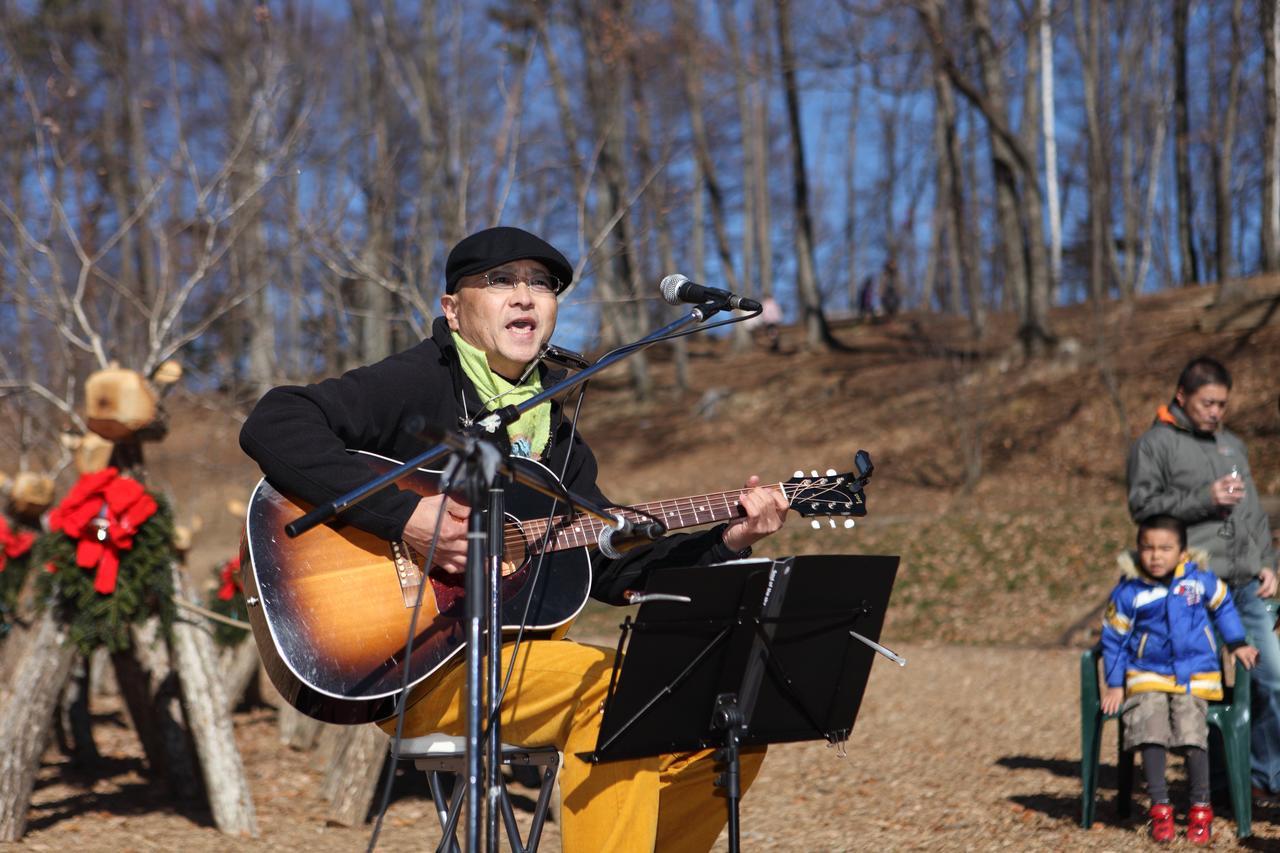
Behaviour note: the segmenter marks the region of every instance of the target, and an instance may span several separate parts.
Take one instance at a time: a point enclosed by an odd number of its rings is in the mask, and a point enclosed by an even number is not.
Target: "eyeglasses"
[[[500,270],[485,272],[483,276],[488,287],[499,290],[514,290],[520,281],[524,281],[533,292],[543,294],[558,295],[566,287],[562,281],[550,273],[536,272],[524,275],[508,270]]]

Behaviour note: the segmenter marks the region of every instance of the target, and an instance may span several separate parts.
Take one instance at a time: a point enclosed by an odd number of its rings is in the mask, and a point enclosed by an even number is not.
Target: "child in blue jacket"
[[[1140,750],[1150,800],[1151,835],[1155,841],[1169,841],[1176,835],[1165,775],[1166,751],[1171,748],[1185,755],[1189,775],[1191,807],[1188,814],[1187,840],[1203,845],[1210,843],[1213,814],[1209,804],[1207,701],[1222,699],[1223,691],[1215,628],[1234,657],[1251,669],[1259,653],[1245,642],[1245,633],[1226,584],[1205,567],[1197,564],[1186,551],[1187,534],[1183,522],[1170,516],[1155,516],[1140,522],[1137,539],[1137,567],[1129,561],[1126,574],[1113,591],[1103,620],[1102,643],[1106,687],[1101,701],[1104,713],[1121,712],[1125,728],[1125,750]]]

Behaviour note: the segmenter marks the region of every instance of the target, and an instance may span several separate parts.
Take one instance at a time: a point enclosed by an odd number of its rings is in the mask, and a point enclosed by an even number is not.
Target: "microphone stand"
[[[297,537],[420,468],[431,465],[451,452],[463,485],[462,489],[471,507],[487,506],[488,525],[482,512],[469,514],[466,584],[466,752],[466,851],[478,851],[483,811],[488,811],[486,850],[496,853],[500,763],[500,740],[498,708],[501,638],[501,565],[504,552],[505,482],[510,479],[570,505],[571,509],[616,524],[617,514],[532,472],[514,467],[507,460],[508,455],[474,428],[441,436],[439,443],[351,491],[316,507],[284,527],[287,536]],[[631,345],[618,350],[520,404],[502,407],[476,424],[486,432],[500,434],[524,412],[583,383],[598,372],[692,324],[701,323],[727,306],[708,301]],[[488,762],[486,774],[482,742],[485,708],[491,723],[487,735]],[[479,702],[486,654],[489,674],[485,702]],[[481,800],[482,778],[487,784],[487,799]],[[487,645],[480,643],[488,621]],[[429,567],[423,566],[424,584]]]

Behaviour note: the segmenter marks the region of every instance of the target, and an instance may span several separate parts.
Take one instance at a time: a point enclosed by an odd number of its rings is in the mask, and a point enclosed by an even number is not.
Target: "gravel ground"
[[[1098,820],[1090,831],[1079,828],[1077,652],[1064,649],[909,645],[898,648],[910,661],[905,668],[878,661],[846,756],[822,743],[775,746],[742,806],[743,849],[798,851],[893,850],[1122,850],[1145,844],[1142,820],[1119,821],[1114,818],[1115,760],[1113,728],[1105,736]],[[115,711],[96,708],[101,714],[96,734],[105,763],[93,774],[74,774],[52,750],[38,782],[25,848],[33,850],[352,850],[365,848],[371,829],[325,826],[318,792],[324,766],[314,755],[292,752],[277,742],[274,710],[262,709],[237,716],[237,735],[251,777],[262,833],[257,841],[234,841],[215,832],[206,813],[176,809],[164,791],[144,780],[136,740]],[[400,781],[378,848],[389,851],[420,850],[434,844],[439,835],[424,788],[411,776]],[[1254,837],[1238,843],[1230,819],[1217,820],[1215,849],[1280,849],[1280,808],[1259,805],[1254,812]],[[552,824],[544,837],[544,850],[558,850],[558,833]],[[1180,764],[1174,761],[1175,797],[1184,795]]]

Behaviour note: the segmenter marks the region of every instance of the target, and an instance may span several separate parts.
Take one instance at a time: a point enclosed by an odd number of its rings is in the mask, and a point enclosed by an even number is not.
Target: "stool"
[[[465,738],[434,733],[401,741],[399,759],[412,760],[417,768],[428,772],[431,795],[442,827],[442,839],[438,849],[458,853],[456,830],[466,788],[456,784],[449,798],[444,795],[443,774],[449,773],[459,778],[466,773]],[[535,853],[548,812],[559,765],[559,753],[555,746],[524,747],[502,744],[501,765],[529,765],[541,768],[541,788],[534,810],[527,845],[522,842],[505,780],[500,783],[500,806],[505,827],[513,853]]]
[[[1119,751],[1117,794],[1117,815],[1123,819],[1130,814],[1133,782],[1134,754],[1123,749],[1123,723],[1118,714],[1104,715],[1101,710],[1096,648],[1082,653],[1080,667],[1082,757],[1081,761],[1082,803],[1081,826],[1087,828],[1093,823],[1102,728],[1107,719],[1117,719]],[[1208,725],[1218,728],[1222,736],[1232,809],[1237,827],[1236,836],[1242,838],[1251,836],[1251,810],[1252,806],[1249,713],[1251,692],[1249,671],[1237,661],[1234,687],[1230,689],[1230,702],[1209,702],[1207,715]]]

